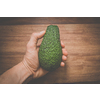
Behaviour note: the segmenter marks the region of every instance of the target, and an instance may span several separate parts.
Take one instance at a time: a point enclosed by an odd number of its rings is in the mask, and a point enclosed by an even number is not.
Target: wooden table
[[[60,67],[56,70],[52,72],[50,72],[46,75],[38,79],[30,81],[29,83],[44,83],[48,84],[57,83],[100,83],[100,18],[58,18],[60,17],[55,18],[49,17],[51,18],[43,17],[45,18],[39,17],[41,18],[36,18],[32,17],[34,18],[0,18],[0,74],[1,74],[21,61],[25,53],[26,49],[26,45],[30,38],[30,35],[34,32],[39,32],[43,30],[46,30],[46,27],[51,24],[55,24],[59,26],[60,32],[60,37],[62,41],[63,41],[68,52],[68,58],[66,62],[66,66],[64,68]]]

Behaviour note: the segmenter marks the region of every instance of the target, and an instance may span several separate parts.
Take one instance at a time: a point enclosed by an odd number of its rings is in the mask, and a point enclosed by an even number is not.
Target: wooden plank
[[[38,79],[34,80],[28,83],[47,83],[45,84],[52,83],[99,83],[100,81],[100,24],[56,24],[59,26],[61,39],[64,43],[69,55],[68,54],[68,58],[66,62],[66,66],[63,68],[59,67],[56,71],[50,72],[46,75]],[[28,41],[30,38],[31,33],[35,32],[39,32],[46,29],[46,27],[50,24],[42,24],[40,25],[1,25],[0,28],[0,74],[12,67],[18,63],[22,60],[26,50],[26,45]],[[38,41],[41,42],[41,41],[42,40]]]
[[[0,25],[24,25],[27,24],[25,25],[30,24],[100,24],[100,17],[0,17]]]

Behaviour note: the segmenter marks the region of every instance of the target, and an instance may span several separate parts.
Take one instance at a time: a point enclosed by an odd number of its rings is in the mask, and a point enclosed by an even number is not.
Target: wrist
[[[34,73],[33,67],[32,69],[27,62],[28,61],[24,58],[22,61],[23,66],[25,67],[30,74],[32,77]]]
[[[32,73],[31,72],[23,63],[24,62],[20,62],[17,66],[16,64],[16,67],[19,71],[18,75],[19,73],[18,77],[19,75],[19,83],[21,83],[25,82],[29,81],[33,79],[32,77]],[[27,80],[28,81],[26,81],[26,80]]]

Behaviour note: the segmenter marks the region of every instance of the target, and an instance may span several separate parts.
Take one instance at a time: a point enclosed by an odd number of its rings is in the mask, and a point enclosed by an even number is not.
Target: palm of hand
[[[24,56],[25,59],[28,64],[28,66],[30,66],[31,67],[33,71],[32,71],[34,75],[33,74],[33,78],[37,78],[46,74],[48,71],[45,70],[40,67],[39,66],[38,53],[38,48],[35,50],[31,51],[31,49],[27,48],[27,51],[25,57]]]

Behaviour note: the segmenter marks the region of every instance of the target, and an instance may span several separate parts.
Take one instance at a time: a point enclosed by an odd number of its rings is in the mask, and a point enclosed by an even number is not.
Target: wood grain
[[[56,24],[59,26],[60,32],[60,36],[62,41],[63,41],[68,52],[68,58],[66,62],[66,66],[64,68],[60,67],[55,71],[51,72],[50,72],[46,75],[38,79],[34,80],[28,83],[44,83],[48,84],[59,83],[100,83],[100,24]],[[0,74],[1,74],[8,69],[12,67],[21,61],[25,53],[26,49],[26,45],[30,37],[33,32],[39,32],[43,30],[46,30],[46,27],[50,24],[42,24],[38,25],[1,25],[0,28]]]
[[[20,25],[35,24],[100,24],[100,17],[0,17],[0,25]]]

